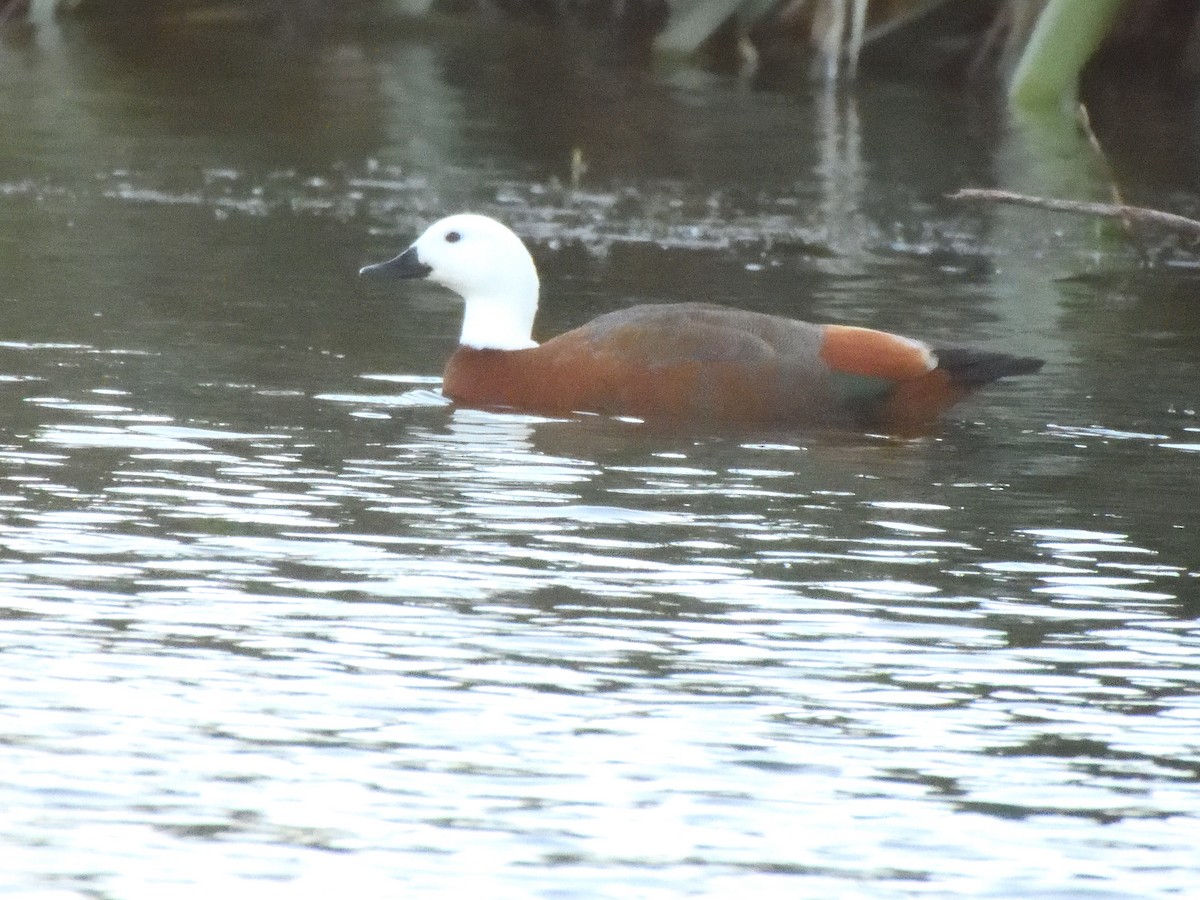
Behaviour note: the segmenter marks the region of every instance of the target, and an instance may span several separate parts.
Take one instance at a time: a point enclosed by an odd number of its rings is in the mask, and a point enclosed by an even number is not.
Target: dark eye
[[[458,242],[461,238],[461,234],[457,231],[449,231],[445,236],[445,241],[448,243],[454,243]]]

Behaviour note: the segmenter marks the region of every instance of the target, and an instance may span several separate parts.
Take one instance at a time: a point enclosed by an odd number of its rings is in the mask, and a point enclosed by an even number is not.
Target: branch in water
[[[1020,205],[1055,211],[1122,219],[1147,224],[1151,224],[1200,236],[1200,221],[1179,215],[1154,209],[1126,205],[1036,197],[1002,190],[967,188],[946,196],[951,200],[973,200]]]

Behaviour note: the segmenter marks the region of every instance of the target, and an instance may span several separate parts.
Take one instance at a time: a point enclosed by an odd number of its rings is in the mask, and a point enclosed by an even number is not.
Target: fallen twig
[[[1083,215],[1090,215],[1156,225],[1170,229],[1200,236],[1200,221],[1176,214],[1148,208],[1125,205],[1038,197],[1000,190],[966,188],[946,196],[949,200],[974,200],[1012,204]]]

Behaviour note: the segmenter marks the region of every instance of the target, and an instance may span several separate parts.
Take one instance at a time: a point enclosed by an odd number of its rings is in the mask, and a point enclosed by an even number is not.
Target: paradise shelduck
[[[702,303],[642,305],[610,313],[538,345],[531,337],[540,287],[535,265],[523,242],[503,224],[481,215],[459,213],[432,224],[408,249],[389,261],[361,268],[360,274],[430,279],[458,293],[466,303],[461,337],[444,370],[443,393],[454,402],[473,407],[510,408],[552,415],[587,412],[635,417],[648,421],[745,425],[832,424],[905,428],[926,424],[975,389],[1006,376],[1033,373],[1042,368],[1043,360],[969,348],[933,348],[916,340],[872,329],[834,324],[820,325],[778,316]]]

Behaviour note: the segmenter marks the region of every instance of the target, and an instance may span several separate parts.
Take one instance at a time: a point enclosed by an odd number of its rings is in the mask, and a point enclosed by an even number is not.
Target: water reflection
[[[847,445],[839,436],[810,435],[803,445],[660,434],[596,417],[560,420],[450,408],[422,387],[399,395],[316,395],[349,408],[345,417],[373,429],[412,411],[439,416],[432,427],[408,421],[405,439],[332,464],[307,459],[306,444],[283,432],[246,432],[178,424],[119,403],[31,397],[28,403],[72,418],[45,424],[29,439],[29,451],[12,449],[7,456],[32,474],[19,477],[18,506],[31,506],[29,494],[54,496],[67,507],[33,515],[35,537],[18,530],[11,545],[32,558],[51,555],[51,548],[83,554],[75,530],[89,533],[89,558],[120,554],[130,525],[186,535],[175,553],[271,561],[290,570],[271,579],[289,589],[394,597],[475,596],[529,592],[556,585],[595,595],[753,595],[760,605],[792,604],[799,588],[819,595],[904,604],[910,616],[926,606],[960,608],[965,601],[941,585],[950,558],[976,556],[994,584],[1014,578],[1060,601],[1173,601],[1184,567],[1130,543],[1127,535],[1029,525],[986,541],[963,532],[964,501],[973,493],[1011,492],[1005,484],[924,484],[916,500],[903,485],[936,460],[938,443],[885,440]],[[388,419],[357,416],[362,406],[388,409]],[[132,576],[126,561],[111,573],[120,581]],[[1066,615],[1066,608],[1038,608],[1038,616]],[[74,464],[87,453],[88,471]]]
[[[442,877],[438,859],[470,845],[490,858],[476,873],[503,893],[519,889],[514,868],[536,867],[563,888],[616,866],[645,890],[761,879],[765,885],[958,882],[979,860],[1023,859],[1030,822],[1060,845],[1076,840],[1081,822],[1103,823],[1118,846],[1172,846],[1167,817],[1188,809],[1187,778],[1165,746],[1193,728],[1179,699],[1193,684],[1183,627],[1160,592],[1080,593],[1062,587],[1104,577],[1103,563],[1146,565],[1124,536],[1077,529],[971,530],[953,493],[983,491],[1011,513],[998,486],[943,488],[937,500],[898,499],[913,462],[919,474],[937,443],[701,440],[631,432],[628,425],[593,419],[553,421],[414,404],[408,392],[393,398],[337,396],[358,454],[322,463],[304,447],[316,436],[149,423],[127,404],[53,403],[79,417],[73,427],[51,424],[33,441],[58,452],[25,460],[67,469],[68,453],[106,451],[110,482],[87,493],[53,477],[10,484],[31,520],[6,526],[4,580],[11,634],[38,638],[9,650],[32,660],[63,654],[51,677],[11,675],[21,690],[8,696],[36,737],[11,748],[25,779],[8,794],[22,842],[39,842],[27,872],[97,872],[116,890],[132,877],[171,886],[203,860],[216,880],[252,873],[311,885],[329,849],[420,891]],[[102,859],[85,849],[95,829],[65,834],[35,823],[47,808],[100,823],[124,817],[125,846],[162,850],[150,866],[110,847]],[[91,774],[70,780],[40,762],[44,748],[69,739]],[[1046,883],[1044,864],[1065,858],[1050,850],[1002,874],[1015,891]],[[370,430],[401,420],[405,437],[370,448]],[[1139,584],[1168,585],[1183,572],[1139,567]],[[89,736],[73,725],[82,709],[107,723]],[[392,419],[356,418],[358,406],[385,406]],[[1187,871],[1190,855],[1181,851],[1164,871]],[[1129,791],[1151,779],[1158,799]],[[249,855],[231,867],[231,842]],[[60,508],[35,499],[48,487]]]

